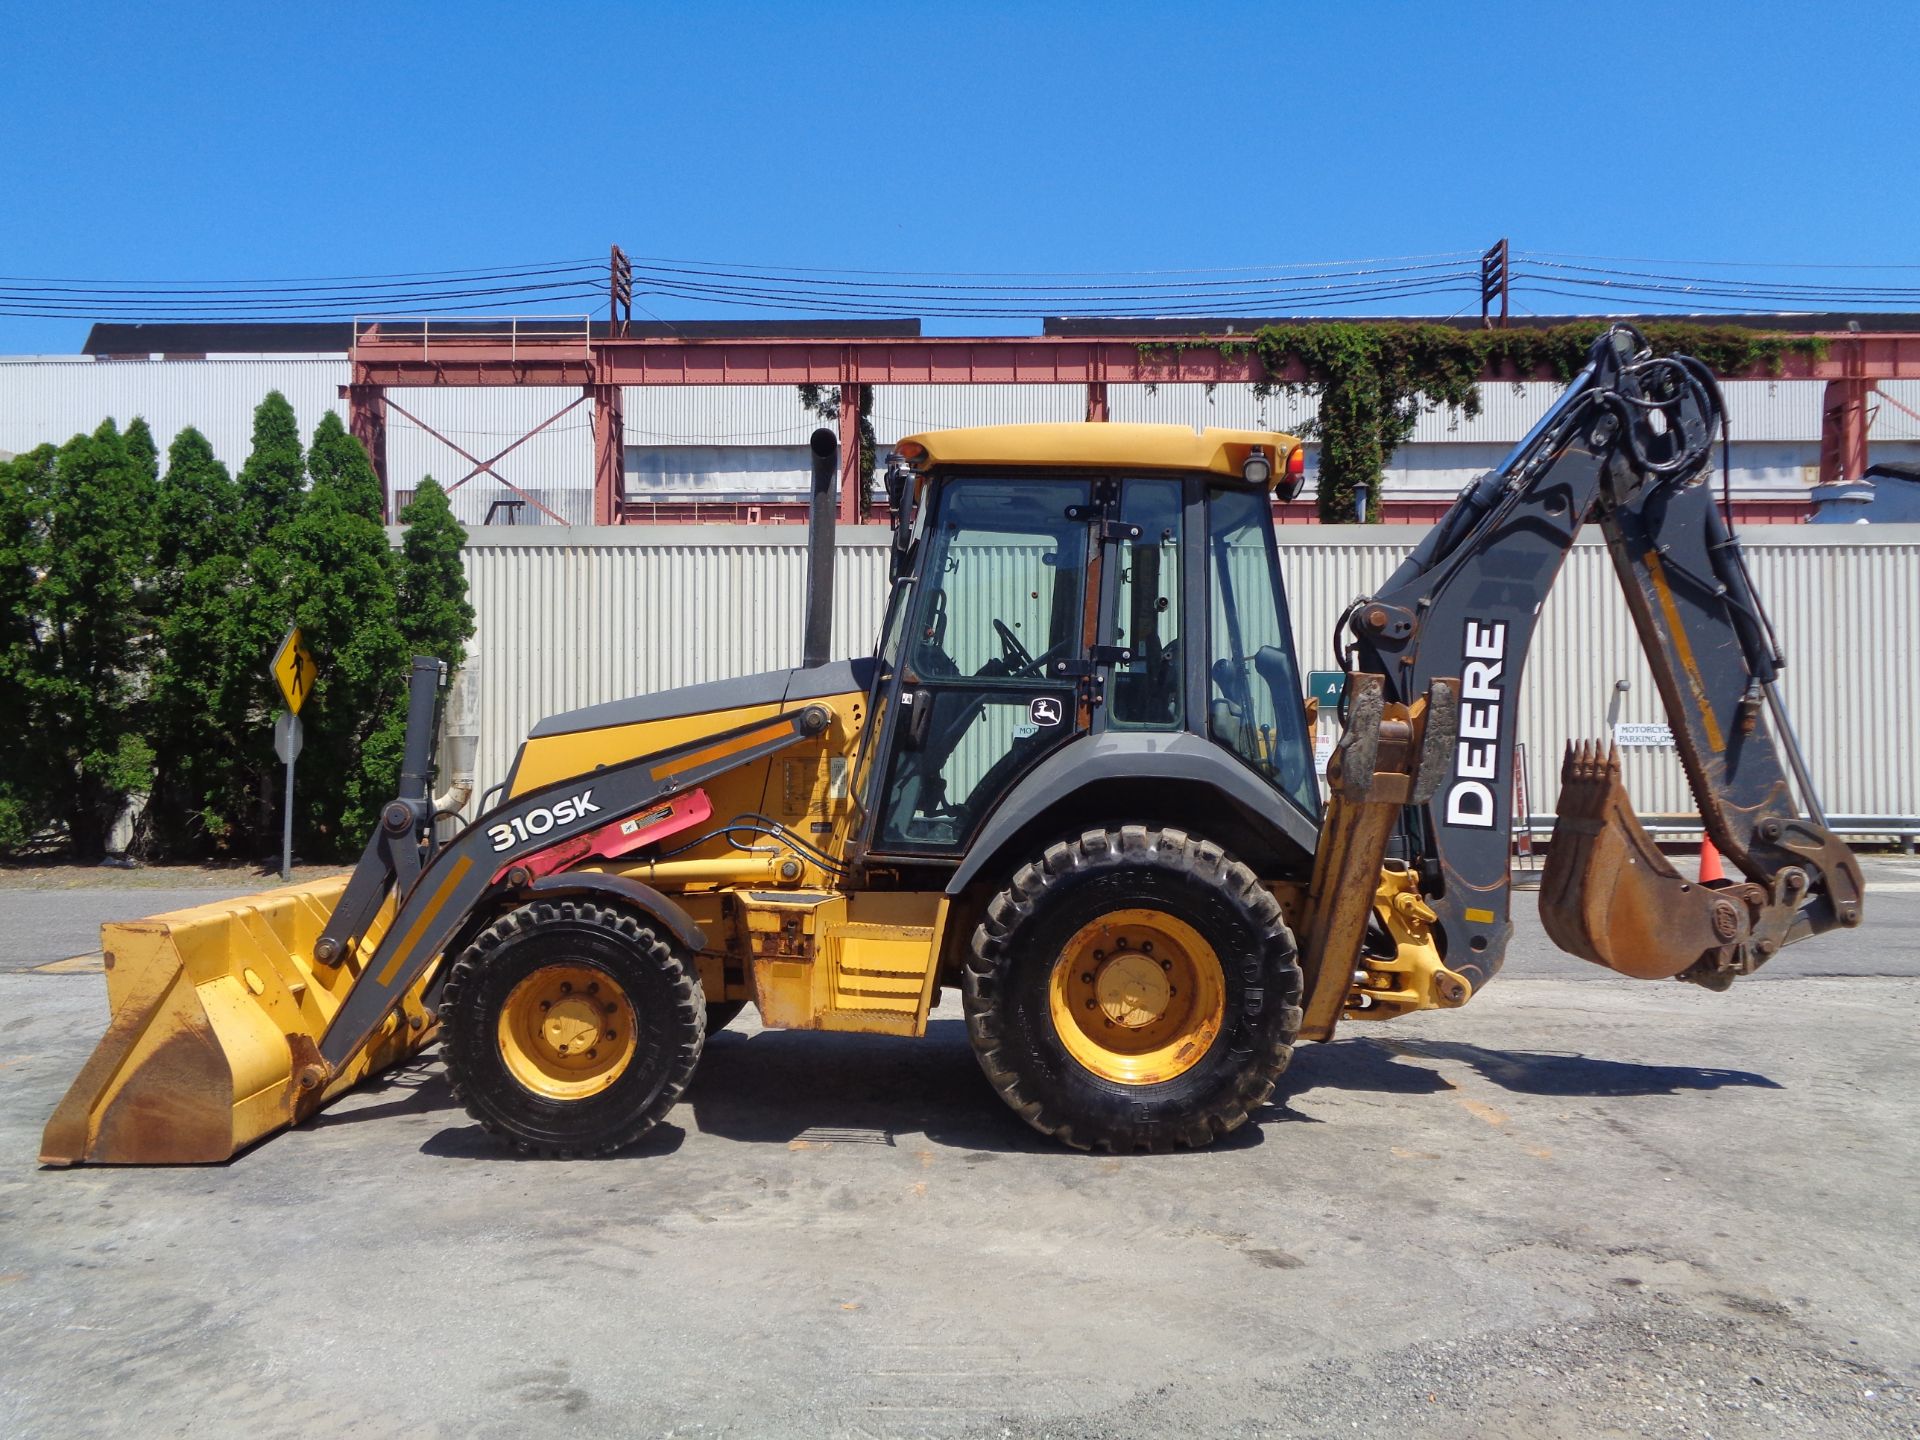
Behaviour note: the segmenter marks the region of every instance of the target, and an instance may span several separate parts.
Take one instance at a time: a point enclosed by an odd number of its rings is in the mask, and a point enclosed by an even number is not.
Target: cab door
[[[960,475],[939,480],[922,545],[897,671],[897,699],[889,705],[874,789],[866,806],[869,854],[935,858],[958,856],[989,811],[1023,773],[1082,728],[1078,688],[1091,631],[1087,597],[1089,483],[1081,480]]]

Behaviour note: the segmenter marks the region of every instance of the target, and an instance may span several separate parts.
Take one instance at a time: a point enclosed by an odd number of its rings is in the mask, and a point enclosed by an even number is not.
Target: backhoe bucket
[[[1671,865],[1642,826],[1621,783],[1618,751],[1594,741],[1567,746],[1557,818],[1540,891],[1540,914],[1548,934],[1561,949],[1635,978],[1658,979],[1675,977],[1721,954],[1745,936],[1747,926],[1740,908],[1717,890],[1685,879]]]
[[[43,1164],[221,1162],[255,1141],[306,1117],[354,1085],[421,1048],[435,1033],[435,1020],[420,1003],[432,969],[331,1082],[316,1047],[391,917],[390,901],[353,959],[332,967],[312,960],[313,946],[347,883],[345,875],[101,928],[111,1022],[105,1035],[45,1127],[41,1158]]]

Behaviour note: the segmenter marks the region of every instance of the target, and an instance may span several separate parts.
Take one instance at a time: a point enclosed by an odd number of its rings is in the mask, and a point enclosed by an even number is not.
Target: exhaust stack
[[[839,447],[834,432],[824,427],[814,430],[810,442],[812,461],[812,482],[809,516],[809,557],[802,667],[813,668],[826,664],[830,657],[835,571],[835,533]]]

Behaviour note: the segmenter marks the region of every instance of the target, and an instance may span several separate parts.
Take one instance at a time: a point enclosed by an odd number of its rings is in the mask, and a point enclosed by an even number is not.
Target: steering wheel
[[[1020,675],[1030,672],[1036,664],[1035,659],[1009,626],[997,617],[991,621],[1000,642],[1010,675]]]
[[[1011,679],[1041,676],[1047,664],[1070,649],[1070,641],[1064,639],[1038,656],[1033,656],[1010,628],[995,618],[993,623],[1002,644],[1004,673],[1000,678]]]

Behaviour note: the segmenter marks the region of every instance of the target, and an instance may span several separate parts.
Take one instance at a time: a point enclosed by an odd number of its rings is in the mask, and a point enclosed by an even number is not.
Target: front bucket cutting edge
[[[1621,782],[1618,751],[1592,741],[1567,747],[1554,831],[1540,890],[1540,914],[1548,934],[1561,949],[1635,978],[1668,979],[1722,955],[1743,938],[1748,927],[1741,907],[1712,888],[1684,879],[1671,865],[1639,821]]]
[[[357,962],[328,967],[312,961],[312,948],[347,883],[343,876],[101,928],[111,1020],[107,1031],[44,1129],[41,1159],[45,1164],[215,1162],[308,1115],[363,1080],[420,1049],[435,1033],[435,1021],[420,1002],[431,971],[405,995],[400,1008],[329,1083],[315,1047],[358,975]],[[377,940],[391,911],[391,902],[361,951]]]

